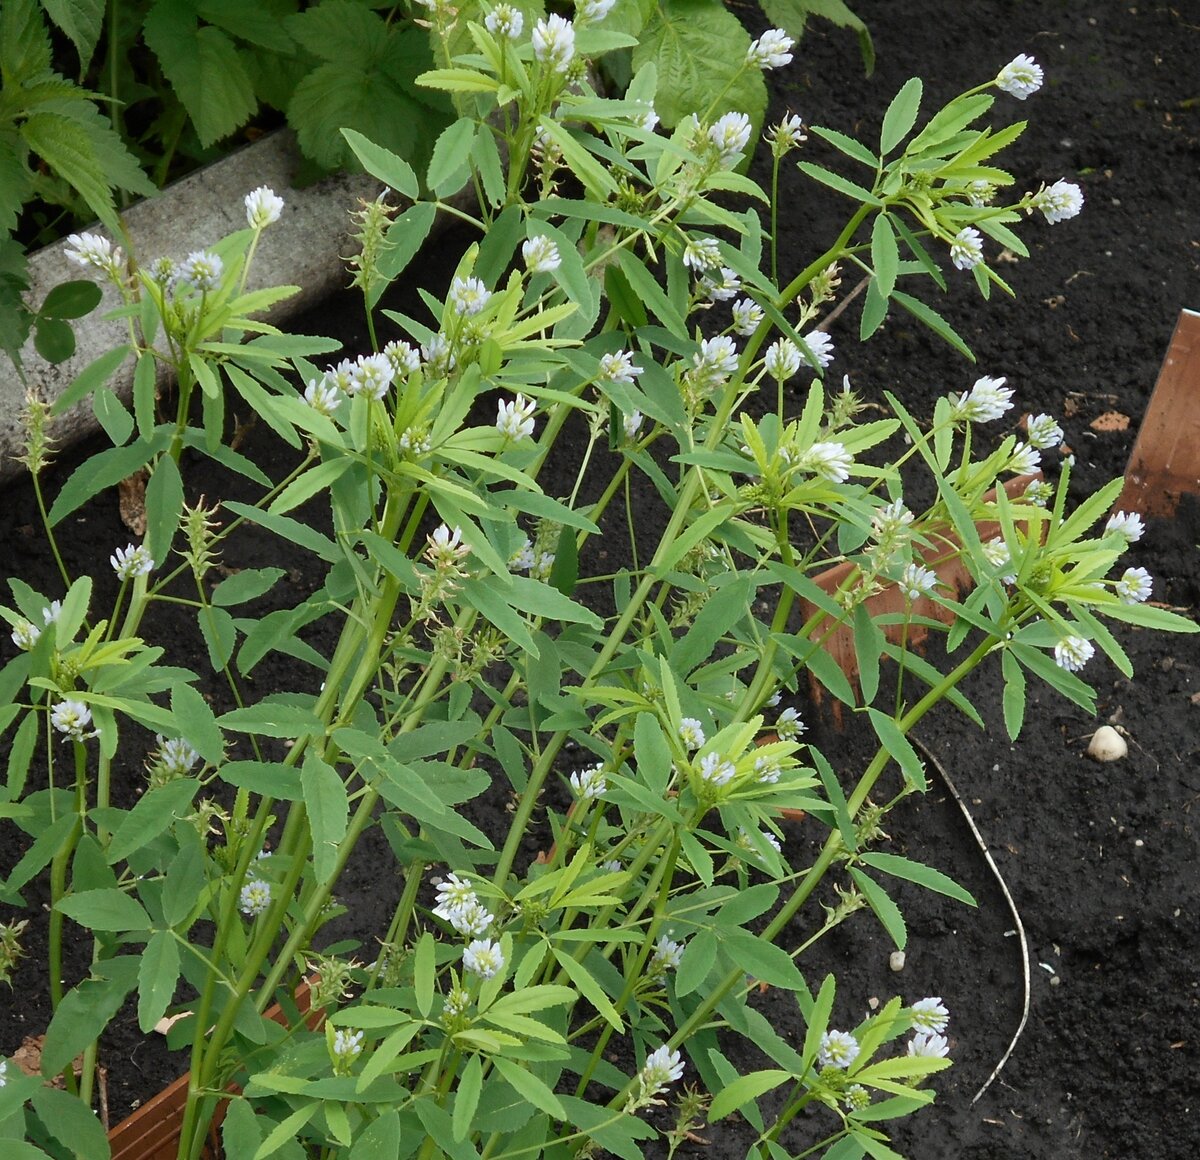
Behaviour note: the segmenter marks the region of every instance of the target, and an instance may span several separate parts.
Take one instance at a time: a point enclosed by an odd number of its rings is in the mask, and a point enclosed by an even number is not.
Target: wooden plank
[[[1125,472],[1125,486],[1117,505],[1117,509],[1159,516],[1172,516],[1183,493],[1200,493],[1200,312],[1182,310]]]

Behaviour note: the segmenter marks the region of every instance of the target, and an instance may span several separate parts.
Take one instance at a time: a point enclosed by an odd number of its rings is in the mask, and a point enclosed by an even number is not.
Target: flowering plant
[[[948,1065],[948,1011],[937,997],[895,997],[852,1028],[835,1015],[835,976],[809,987],[804,954],[850,915],[869,908],[901,947],[906,927],[886,883],[899,877],[970,904],[970,896],[940,871],[883,849],[888,808],[927,783],[906,733],[942,699],[980,720],[958,684],[994,653],[1003,669],[1007,728],[1020,731],[1027,673],[1091,708],[1092,692],[1076,674],[1097,647],[1128,667],[1102,616],[1169,630],[1195,627],[1146,603],[1151,579],[1136,568],[1111,576],[1141,521],[1110,509],[1119,483],[1066,512],[1066,488],[1037,481],[1011,499],[996,479],[1031,472],[1062,432],[1045,414],[988,450],[977,428],[1011,412],[1014,390],[991,376],[942,400],[924,426],[892,395],[890,417],[861,423],[855,393],[825,389],[834,343],[816,324],[851,264],[870,273],[863,333],[894,303],[961,343],[935,312],[896,287],[901,276],[943,279],[938,253],[991,289],[983,236],[1014,249],[1021,212],[1070,217],[1080,193],[1059,184],[1002,207],[992,199],[1012,178],[984,163],[1020,131],[973,127],[993,101],[983,90],[958,97],[915,134],[920,86],[908,84],[887,111],[879,149],[812,127],[873,173],[870,188],[806,163],[803,169],[857,201],[842,235],[781,287],[761,269],[765,237],[756,211],[727,209],[726,194],[770,202],[736,167],[751,142],[750,120],[737,112],[682,119],[670,136],[655,131],[655,70],[639,70],[622,101],[599,97],[575,63],[624,44],[621,35],[500,5],[422,83],[458,95],[454,153],[434,153],[422,187],[406,162],[351,130],[344,136],[367,169],[410,204],[399,217],[387,195],[362,209],[356,271],[376,348],[321,370],[310,361],[336,344],[258,324],[252,314],[287,290],[247,290],[255,244],[281,210],[268,189],[247,196],[247,228],[177,263],[160,260],[129,274],[102,237],[75,238],[71,253],[122,288],[130,343],[85,371],[59,407],[90,394],[114,444],[72,475],[46,510],[47,534],[99,489],[146,468],[146,539],[113,551],[117,596],[99,613],[92,578],[64,576],[59,599],[14,581],[8,620],[17,654],[0,673],[3,728],[12,730],[8,813],[34,840],[3,886],[10,902],[39,873],[49,874],[52,1018],[42,1065],[91,1102],[99,1032],[134,992],[143,1030],[175,1007],[192,1065],[180,1157],[197,1158],[217,1103],[229,1099],[222,1130],[227,1155],[636,1156],[657,1136],[672,1154],[694,1126],[740,1111],[756,1132],[751,1155],[892,1156],[880,1124],[931,1102],[930,1076]],[[480,191],[479,232],[426,321],[375,307],[424,239],[442,195],[468,180]],[[843,623],[854,629],[864,720],[880,744],[864,770],[838,770],[803,734],[799,681],[809,676],[852,707],[859,698],[821,645]],[[349,858],[371,828],[387,838],[399,883],[388,929],[364,932],[366,964],[320,939]],[[329,566],[322,588],[292,608],[252,615],[282,570],[245,568],[213,584],[219,555],[245,525],[296,541]],[[45,1153],[105,1154],[91,1117],[62,1113],[70,1095],[0,1071],[0,1123],[14,1116]],[[232,707],[213,708],[192,673],[138,635],[160,601],[186,603]],[[272,480],[225,441],[225,396],[241,398],[298,454],[286,476]],[[210,457],[263,488],[257,503],[188,501],[182,473],[192,457]],[[277,1026],[262,1011],[307,975],[325,1027]],[[271,650],[310,667],[312,679],[255,699],[247,679]],[[143,794],[126,809],[114,777],[144,729],[155,732]],[[60,967],[66,921],[91,933],[91,974],[67,988]],[[26,460],[36,480],[51,455],[48,407],[30,399]],[[946,631],[947,672],[904,647],[915,622]],[[507,834],[482,832],[467,803],[513,800]],[[907,601],[895,623],[871,618],[866,601],[893,582]],[[595,539],[625,533],[632,563],[605,573]],[[132,412],[104,384],[125,358],[137,360]],[[966,599],[940,584],[935,566],[955,557],[976,583]],[[805,135],[792,117],[769,133],[776,168]],[[168,414],[153,386],[160,365],[179,376],[178,404]],[[1031,69],[1013,65],[993,83],[1029,96]],[[737,1039],[770,1065],[741,1073],[729,1056]],[[832,594],[812,578],[836,559],[852,566]],[[777,1000],[805,1030],[790,1039],[763,1008]],[[784,52],[782,33],[761,39],[755,65],[772,66]],[[323,621],[338,631],[327,655],[300,634]],[[293,514],[318,498],[329,522],[314,528]],[[933,482],[931,503],[909,503],[919,474]],[[804,832],[785,830],[785,810],[809,815]],[[39,746],[46,782],[26,789]],[[884,657],[897,659],[895,687],[884,692]],[[645,534],[656,503],[665,527]]]

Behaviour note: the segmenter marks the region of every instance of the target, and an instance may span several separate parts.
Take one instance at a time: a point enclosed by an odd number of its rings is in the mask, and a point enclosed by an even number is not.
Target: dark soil
[[[841,927],[804,966],[812,980],[833,969],[840,980],[835,1026],[852,1026],[878,1000],[941,995],[952,1013],[953,1068],[937,1078],[935,1107],[895,1126],[897,1149],[913,1158],[1191,1157],[1200,1152],[1200,878],[1198,874],[1200,767],[1200,646],[1196,639],[1129,631],[1117,633],[1137,669],[1132,682],[1097,658],[1084,673],[1100,692],[1098,719],[1032,685],[1025,735],[1011,746],[998,720],[999,674],[981,671],[967,692],[990,722],[985,734],[947,711],[922,722],[918,738],[953,781],[992,852],[1025,928],[1031,960],[1029,1021],[1000,1077],[973,1103],[1017,1030],[1025,1000],[1017,922],[947,787],[932,767],[930,795],[904,804],[888,819],[896,850],[943,868],[979,898],[977,911],[913,889],[898,895],[910,929],[906,964],[898,974],[889,969],[890,940],[868,915]],[[1047,86],[1023,104],[998,95],[998,115],[1031,118],[1030,128],[1005,159],[1021,190],[1063,177],[1081,183],[1088,201],[1081,218],[1052,227],[1032,220],[1021,231],[1032,257],[1000,267],[1018,296],[982,304],[968,274],[952,276],[944,298],[927,282],[917,291],[946,316],[977,353],[976,368],[906,317],[892,317],[869,346],[856,346],[857,307],[832,324],[840,355],[831,369],[873,402],[892,389],[916,415],[927,418],[937,397],[986,374],[1007,376],[1022,410],[1059,415],[1076,458],[1071,493],[1082,498],[1122,472],[1181,306],[1200,309],[1200,11],[1193,5],[933,0],[917,5],[858,0],[879,50],[877,72],[865,80],[852,36],[816,25],[790,68],[773,75],[772,121],[787,111],[871,141],[888,100],[911,74],[925,78],[926,112],[1028,51],[1046,67]],[[1155,521],[1130,556],[1155,577],[1155,599],[1193,615],[1200,593],[1200,505],[1187,502],[1174,521]],[[835,238],[850,204],[789,172],[782,187],[784,276],[801,268]],[[174,1076],[162,1046],[138,1035],[134,1014],[122,1013],[104,1045],[113,1119]],[[40,545],[31,490],[17,484],[0,507],[2,541],[11,571],[46,593],[58,594],[57,578]],[[37,955],[44,900],[30,887],[31,950],[0,1028],[0,1055],[45,1025]],[[63,540],[72,570],[102,572],[114,544],[126,542],[113,496],[68,520]],[[294,604],[321,581],[314,560],[273,539],[246,537],[229,553],[229,564],[288,568],[277,602]],[[393,895],[368,863],[344,884],[360,933],[386,921]],[[296,323],[296,330],[340,336],[351,354],[367,347],[356,302],[341,302]],[[1107,720],[1129,731],[1130,755],[1115,765],[1094,765],[1083,752],[1092,731]],[[851,778],[864,760],[853,737],[817,720],[811,737]],[[294,681],[294,664],[270,657],[256,672],[256,689]],[[7,823],[0,833],[0,871],[7,873],[24,848],[24,836]],[[722,1128],[692,1155],[741,1156],[742,1148]],[[236,498],[227,479],[191,477],[196,494]],[[1129,416],[1129,430],[1099,434],[1090,424],[1109,410]],[[814,135],[803,156],[841,169],[844,163]],[[782,1004],[772,1014],[784,1034],[801,1030],[800,1017]],[[66,459],[45,480],[53,494],[75,460]],[[250,454],[275,454],[255,432]],[[140,780],[130,769],[125,793]]]

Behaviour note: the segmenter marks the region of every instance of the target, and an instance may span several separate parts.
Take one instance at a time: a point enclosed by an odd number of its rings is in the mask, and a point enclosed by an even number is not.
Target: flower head
[[[537,235],[526,240],[522,246],[522,257],[527,269],[530,274],[548,273],[558,269],[561,264],[561,257],[556,243],[547,235]]]
[[[994,82],[996,87],[1020,100],[1024,100],[1042,87],[1044,74],[1042,69],[1033,58],[1025,54],[1020,54],[1001,69]]]
[[[342,392],[337,384],[336,379],[327,374],[318,379],[310,380],[304,392],[304,400],[313,410],[327,417],[331,417],[339,405],[343,396]]]
[[[177,275],[179,283],[204,293],[215,291],[219,287],[223,273],[223,262],[217,254],[211,251],[194,251],[179,265]]]
[[[459,877],[454,873],[449,873],[446,878],[436,882],[436,905],[433,910],[434,915],[448,920],[449,913],[477,901],[474,889],[470,882]]]
[[[643,424],[644,416],[640,410],[635,409],[628,414],[623,416],[622,423],[623,432],[627,440],[632,441],[636,438]]]
[[[571,773],[569,779],[573,791],[581,800],[586,801],[597,799],[604,793],[607,787],[607,779],[603,764],[596,764]]]
[[[121,250],[104,237],[95,233],[85,232],[68,236],[63,255],[76,264],[101,270],[111,278],[115,279],[119,278],[123,257]]]
[[[512,442],[518,442],[533,435],[534,427],[533,415],[536,409],[536,402],[519,394],[511,401],[501,400],[498,404],[496,426],[499,432]]]
[[[678,732],[679,739],[686,749],[695,751],[703,747],[706,739],[702,724],[697,718],[685,718],[681,720]]]
[[[1012,407],[1011,400],[1014,390],[1003,386],[1007,379],[984,376],[977,379],[970,390],[961,394],[956,402],[952,404],[952,411],[955,418],[973,422],[987,422],[997,419]]]
[[[1062,442],[1064,435],[1063,429],[1051,416],[1043,413],[1030,417],[1027,423],[1027,433],[1030,445],[1036,449],[1043,450],[1053,448]]]
[[[836,1030],[826,1031],[821,1039],[817,1057],[819,1068],[832,1067],[840,1069],[848,1068],[856,1059],[860,1051],[859,1043],[851,1033]]]
[[[793,707],[787,707],[779,714],[774,725],[775,732],[780,739],[785,741],[794,740],[808,730],[797,709]]]
[[[156,735],[158,751],[154,758],[154,766],[169,779],[186,776],[200,759],[198,751],[186,740],[182,738],[165,739],[160,735]]]
[[[484,979],[492,979],[503,969],[505,962],[499,943],[488,939],[475,939],[463,951],[463,966],[465,970]]]
[[[768,349],[764,358],[764,365],[768,374],[778,382],[782,383],[796,374],[800,369],[802,361],[799,349],[790,339],[782,338],[775,341]]]
[[[1054,656],[1056,664],[1061,668],[1070,672],[1080,671],[1095,653],[1094,645],[1082,637],[1071,635],[1059,641],[1054,647]]]
[[[768,129],[766,136],[776,153],[781,155],[797,147],[808,139],[804,132],[802,119],[797,114],[789,114],[784,116],[778,124]]]
[[[726,785],[734,778],[736,771],[735,766],[721,755],[716,753],[708,753],[700,760],[699,775],[702,781],[713,787],[721,787]]]
[[[938,578],[936,572],[923,566],[910,562],[904,569],[900,581],[900,588],[907,599],[912,600],[929,596],[938,587]]]
[[[153,570],[155,563],[146,546],[129,544],[125,547],[116,549],[110,559],[110,563],[114,570],[118,579],[125,581],[140,575],[146,575]]]
[[[596,23],[602,21],[608,14],[614,6],[616,0],[576,0],[576,18],[579,23]]]
[[[16,622],[10,635],[13,642],[20,650],[27,651],[34,647],[41,634],[41,628],[22,618]]]
[[[741,288],[741,279],[734,270],[723,266],[715,273],[709,273],[702,276],[699,281],[699,288],[706,298],[712,301],[727,301],[735,298]]]
[[[907,530],[914,520],[914,515],[905,505],[902,499],[898,498],[876,510],[871,519],[871,534],[881,545],[907,534]]]
[[[407,377],[420,369],[421,363],[419,352],[407,342],[398,340],[391,340],[384,347],[382,353],[391,366],[393,378]]]
[[[959,232],[952,241],[950,247],[951,260],[954,266],[961,270],[968,270],[973,268],[981,262],[983,258],[982,238],[980,232],[972,227],[966,227]]]
[[[362,1052],[364,1035],[363,1030],[351,1031],[339,1027],[334,1032],[331,1050],[335,1070],[342,1074]]]
[[[750,119],[745,113],[731,112],[723,115],[708,129],[707,136],[712,145],[716,148],[720,163],[726,167],[732,167],[737,161],[749,143],[751,131]]]
[[[1009,459],[1004,469],[1018,475],[1032,474],[1040,463],[1040,452],[1027,443],[1017,442],[1014,446]]]
[[[599,380],[628,385],[633,385],[636,377],[643,372],[643,367],[634,365],[632,351],[621,350],[613,353],[608,353],[601,356],[599,362]]]
[[[681,260],[685,266],[698,271],[719,267],[721,258],[719,247],[716,239],[711,237],[688,237]]]
[[[546,18],[538,21],[532,34],[532,42],[535,56],[538,61],[548,64],[558,73],[565,74],[575,53],[574,28],[570,21],[557,14],[552,14]]]
[[[748,336],[754,333],[758,326],[763,321],[764,315],[763,308],[751,299],[746,298],[736,301],[732,307],[733,321],[733,328],[736,333],[743,336]]]
[[[1034,480],[1027,486],[1022,498],[1035,506],[1046,507],[1053,495],[1053,487],[1047,480]]]
[[[664,1044],[648,1055],[638,1075],[642,1101],[649,1101],[663,1091],[672,1083],[682,1077],[684,1065],[680,1053]]]
[[[514,40],[520,36],[523,29],[523,14],[521,10],[503,2],[487,14],[484,22],[486,29],[494,36],[500,39]]]
[[[949,1014],[940,997],[927,997],[913,1003],[910,1009],[914,1028],[921,1031],[941,1033],[945,1030],[948,1024]]]
[[[752,42],[748,49],[746,59],[747,63],[758,67],[764,70],[780,68],[790,63],[793,58],[791,51],[796,41],[782,29],[773,28],[767,30],[762,36]]]
[[[465,316],[472,316],[481,312],[487,305],[491,295],[479,278],[471,276],[464,278],[454,278],[449,291],[447,302],[456,313]]]
[[[1131,543],[1140,539],[1144,533],[1145,525],[1140,515],[1135,512],[1129,513],[1119,511],[1108,519],[1105,529],[1106,534],[1116,533],[1124,537],[1127,543]]]
[[[1122,603],[1129,604],[1139,603],[1148,600],[1152,592],[1153,580],[1146,568],[1135,567],[1127,569],[1115,584],[1115,590]]]
[[[632,123],[646,132],[652,132],[659,123],[659,117],[652,103],[646,99],[634,102],[643,107],[644,111],[631,117]]]
[[[841,442],[819,442],[814,444],[800,457],[799,465],[802,469],[835,483],[845,482],[849,477],[850,470],[854,462],[852,455]]]
[[[355,395],[362,393],[372,400],[379,401],[384,398],[393,378],[393,367],[390,359],[383,354],[359,355],[349,372],[348,394]]]
[[[667,935],[662,935],[658,940],[647,968],[650,973],[662,973],[669,969],[676,969],[680,965],[685,944],[671,940]]]
[[[982,546],[982,552],[985,559],[990,566],[997,570],[999,579],[1006,584],[1015,583],[1017,576],[1016,570],[1012,566],[1011,552],[1006,542],[1000,537],[994,537]]]
[[[443,522],[427,537],[427,546],[424,554],[426,559],[436,570],[444,572],[457,571],[459,565],[471,552],[470,546],[462,542],[462,529],[456,526],[452,530]]]
[[[1075,217],[1081,212],[1084,202],[1083,192],[1077,184],[1060,180],[1048,187],[1044,187],[1031,197],[1029,205],[1030,211],[1041,210],[1048,224],[1053,224]]]
[[[722,380],[737,369],[738,355],[736,345],[730,337],[722,335],[701,341],[699,352],[693,356],[693,367],[706,379],[710,377]]]
[[[494,915],[486,909],[478,899],[473,896],[470,901],[449,911],[444,915],[440,915],[458,932],[469,938],[474,938],[484,935],[496,921]]]
[[[907,1055],[918,1057],[941,1058],[948,1056],[949,1048],[947,1037],[928,1031],[919,1031],[909,1041],[907,1047]]]
[[[266,186],[261,186],[244,197],[248,225],[255,230],[261,230],[279,220],[285,203],[273,190]]]
[[[87,732],[93,718],[89,708],[84,702],[71,698],[64,698],[56,703],[50,713],[50,720],[53,728],[78,742],[90,737],[95,736],[95,731]]]
[[[826,367],[832,362],[834,355],[834,342],[826,332],[814,329],[803,337],[803,341],[814,361],[822,368]]]
[[[270,904],[271,898],[271,888],[269,884],[261,879],[251,878],[243,885],[239,897],[239,909],[249,917],[256,917],[264,912]]]

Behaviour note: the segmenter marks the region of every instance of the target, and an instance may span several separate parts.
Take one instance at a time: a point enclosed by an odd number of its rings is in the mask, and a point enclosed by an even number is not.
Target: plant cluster
[[[1014,391],[992,376],[945,397],[924,425],[890,394],[891,416],[864,422],[854,392],[825,388],[834,343],[817,325],[850,267],[870,275],[862,333],[897,305],[961,342],[900,280],[944,280],[944,262],[1002,289],[985,248],[1024,249],[1013,228],[1025,213],[1056,221],[1079,212],[1081,191],[1065,181],[1005,201],[1012,177],[990,162],[1022,127],[980,127],[998,89],[1024,100],[1041,79],[1028,57],[938,111],[918,130],[920,83],[907,84],[887,110],[878,148],[811,126],[867,171],[861,182],[803,163],[856,204],[830,248],[779,284],[758,210],[729,203],[772,200],[736,169],[754,140],[751,117],[711,102],[661,133],[656,67],[643,63],[619,101],[598,96],[583,65],[633,39],[605,28],[606,4],[585,2],[573,22],[500,4],[478,21],[434,22],[443,65],[417,82],[453,96],[457,113],[423,178],[389,148],[347,129],[345,142],[388,190],[357,215],[363,249],[353,270],[372,322],[373,349],[318,367],[336,344],[258,323],[253,315],[289,289],[249,289],[254,248],[282,206],[267,188],[246,196],[246,227],[200,252],[132,264],[101,234],[74,236],[70,256],[120,289],[129,342],[86,370],[53,409],[30,398],[26,460],[36,482],[52,455],[52,412],[89,396],[113,444],[74,473],[44,510],[48,538],[91,495],[145,468],[146,538],[113,550],[117,595],[101,608],[91,577],[64,575],[57,596],[12,581],[14,656],[0,672],[0,726],[11,736],[4,813],[31,841],[2,888],[10,905],[38,874],[50,881],[50,1022],[42,1073],[63,1073],[66,1091],[0,1071],[0,1124],[39,1155],[106,1155],[92,1100],[100,1034],[128,996],[147,1032],[169,1010],[190,1053],[189,1099],[179,1155],[196,1160],[218,1103],[229,1102],[221,1131],[228,1156],[553,1157],[674,1153],[691,1130],[739,1111],[755,1129],[750,1156],[891,1157],[884,1125],[933,1101],[929,1078],[948,1065],[948,1010],[938,997],[896,996],[852,1027],[837,1014],[834,975],[810,987],[804,955],[831,929],[869,909],[902,947],[906,926],[887,884],[899,878],[971,902],[944,873],[885,849],[888,810],[928,782],[906,733],[942,700],[982,724],[959,684],[983,662],[1001,664],[1008,731],[1020,731],[1028,674],[1092,709],[1092,692],[1077,674],[1097,646],[1129,670],[1104,618],[1177,631],[1195,627],[1146,603],[1151,578],[1118,562],[1141,522],[1110,510],[1119,481],[1068,513],[1065,487],[1036,480],[1011,499],[997,480],[1031,473],[1062,431],[1044,414],[988,449],[977,428],[1011,413]],[[424,292],[425,320],[378,308],[379,295],[415,255],[445,194],[468,181],[479,193],[478,230],[442,299]],[[879,740],[864,769],[839,769],[805,738],[797,692],[810,676],[851,707],[857,696],[821,646],[843,624],[854,628],[863,703],[856,716]],[[321,941],[349,860],[368,829],[379,829],[395,857],[395,912],[355,950]],[[215,570],[244,526],[300,543],[327,567],[323,585],[295,607],[256,616],[281,569]],[[159,601],[188,605],[229,707],[211,706],[203,679],[139,633]],[[297,453],[291,470],[274,480],[227,442],[226,398],[241,399]],[[208,457],[262,487],[254,504],[189,499],[188,464]],[[274,650],[311,669],[312,679],[254,699],[247,677]],[[775,29],[746,46],[745,64],[776,68],[791,52],[790,36]],[[94,948],[87,978],[62,980],[62,944],[77,927]],[[945,633],[946,671],[904,647],[916,621]],[[513,802],[507,834],[483,833],[468,804],[486,796]],[[776,169],[801,145],[806,128],[793,116],[768,131]],[[118,780],[151,733],[142,794],[125,809]],[[593,539],[625,530],[631,563],[604,572]],[[872,619],[866,601],[886,583],[906,593],[904,613]],[[976,581],[966,598],[940,584],[936,566],[953,557]],[[324,656],[303,634],[318,620],[338,626],[337,644]],[[127,359],[137,366],[129,407],[106,384]],[[804,1028],[797,1037],[763,1011],[765,987]],[[291,997],[304,979],[325,1025],[309,1027]],[[637,514],[658,502],[666,529],[648,542]],[[852,565],[833,593],[813,578],[835,560]],[[174,407],[155,394],[160,366],[179,379]],[[909,504],[914,473],[931,481],[932,502]],[[310,500],[329,512],[321,527],[296,518]],[[784,810],[808,814],[804,834],[784,829]],[[262,1014],[278,998],[292,1018],[285,1027]],[[949,626],[922,614],[930,601],[952,614]]]

